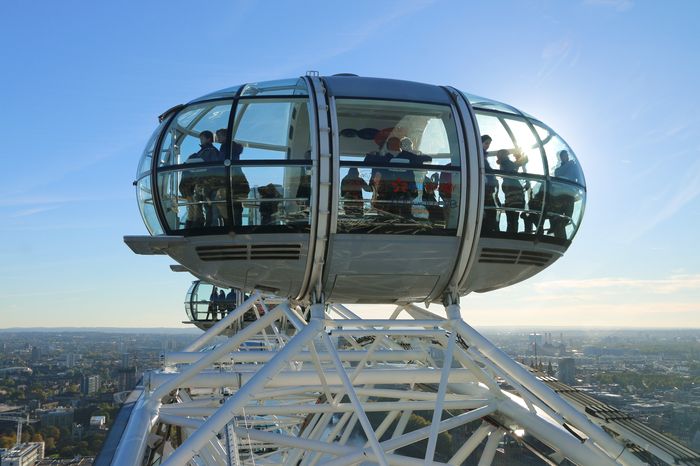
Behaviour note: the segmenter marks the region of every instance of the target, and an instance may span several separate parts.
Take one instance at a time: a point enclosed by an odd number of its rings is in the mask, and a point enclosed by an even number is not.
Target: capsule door
[[[324,278],[324,289],[327,300],[342,302],[394,302],[423,301],[439,297],[451,278],[459,252],[463,218],[463,169],[465,158],[458,113],[451,104],[339,97],[330,97],[333,143],[333,182],[331,227]]]

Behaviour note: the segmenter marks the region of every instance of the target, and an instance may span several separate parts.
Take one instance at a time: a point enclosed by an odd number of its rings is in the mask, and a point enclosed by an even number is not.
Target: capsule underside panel
[[[308,234],[286,234],[283,242],[279,240],[279,235],[261,235],[241,235],[231,239],[229,235],[189,237],[187,243],[167,249],[168,254],[177,261],[196,271],[199,278],[223,286],[239,288],[247,291],[258,289],[282,296],[292,296],[300,289],[308,254]]]
[[[384,236],[370,235],[362,237],[355,235],[334,235],[329,252],[325,289],[329,301],[344,302],[379,303],[386,302],[392,295],[395,301],[423,301],[435,291],[443,289],[450,277],[449,270],[454,267],[455,253],[459,245],[457,237],[446,238],[406,236],[394,236],[389,242]]]
[[[322,292],[327,301],[381,303],[442,300],[444,294],[491,290],[522,281],[549,266],[563,254],[578,229],[585,207],[585,184],[580,166],[570,148],[549,127],[505,104],[479,99],[472,110],[468,97],[448,88],[397,80],[337,76],[311,80],[307,78],[239,86],[215,92],[169,113],[149,143],[140,163],[136,184],[141,213],[152,234],[168,236],[165,243],[153,237],[152,251],[164,251],[198,277],[223,286],[250,290],[256,288],[283,296],[305,299]],[[463,244],[465,231],[477,231],[475,246]],[[199,147],[206,131],[211,131],[214,144]],[[483,147],[479,135],[491,138],[491,148]],[[478,215],[466,215],[467,208],[478,210]]]

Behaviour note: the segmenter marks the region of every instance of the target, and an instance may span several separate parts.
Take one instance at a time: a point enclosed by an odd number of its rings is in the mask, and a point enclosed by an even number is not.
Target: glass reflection
[[[505,233],[511,235],[535,235],[539,230],[545,182],[511,176],[505,176],[490,174],[486,176],[485,191],[484,212],[482,222],[482,235],[487,236],[494,233]]]
[[[555,133],[540,123],[532,122],[541,140],[546,156],[550,174],[552,176],[565,179],[579,184],[585,187],[585,180],[579,163],[570,147]]]
[[[388,167],[374,168],[362,166],[358,167],[341,167],[342,180],[340,186],[337,229],[338,233],[385,233],[408,234],[454,234],[459,216],[459,198],[454,194],[459,192],[459,172],[434,169],[392,168]]]
[[[459,213],[460,181],[459,177],[460,153],[452,109],[448,106],[405,102],[347,99],[338,99],[337,104],[340,150],[340,177],[337,231],[343,233],[375,233],[452,235],[456,233]]]
[[[296,230],[307,231],[310,224],[310,213],[311,179],[312,169],[310,165],[296,165],[294,166],[250,166],[232,167],[232,184],[234,217],[240,216],[240,225],[244,227],[273,226],[285,226]],[[243,179],[245,184],[243,188],[235,187]],[[244,194],[247,187],[248,192]]]
[[[289,79],[246,84],[241,94],[241,97],[268,96],[282,95],[287,96],[294,96],[298,95],[303,96],[308,95],[306,83],[302,78],[294,78],[293,79]]]
[[[518,111],[509,105],[490,99],[463,92],[462,94],[469,102],[474,108],[480,108],[498,111],[499,112],[508,113],[518,115]]]
[[[552,181],[550,187],[546,200],[546,206],[544,234],[558,239],[571,240],[578,229],[583,212],[585,197],[584,191],[579,187]]]
[[[233,159],[242,161],[267,160],[310,159],[310,134],[308,101],[304,99],[285,100],[271,99],[258,100],[250,99],[243,99],[237,104],[234,125],[234,139],[241,147],[241,153]]]
[[[257,167],[245,166],[193,168],[163,172],[158,175],[162,207],[170,230],[195,230],[205,228],[230,227],[248,232],[250,228],[284,226],[284,230],[307,231],[310,224],[311,165],[295,165],[291,166]]]
[[[191,291],[188,292],[185,307],[186,313],[191,322],[214,322],[224,318],[240,304],[246,296],[239,290],[234,288],[223,288],[204,282],[195,282],[196,284]],[[243,321],[250,321],[255,320],[257,316],[253,310],[249,310],[243,317]]]
[[[214,145],[215,142],[222,142],[221,138],[216,138],[216,133],[225,135],[232,103],[231,101],[222,101],[193,105],[182,110],[173,120],[167,130],[162,143],[158,162],[160,167],[188,163],[197,163],[222,161],[228,157],[228,148]]]
[[[231,225],[231,220],[227,206],[227,191],[228,181],[225,167],[204,167],[158,173],[158,184],[160,191],[161,202],[168,226],[172,230],[196,229],[207,227],[221,227]]]
[[[151,235],[158,235],[163,234],[163,230],[158,220],[154,203],[153,201],[150,176],[146,176],[137,181],[137,199],[141,214],[145,224],[148,230]]]
[[[139,163],[137,171],[137,178],[150,171],[153,158],[152,159],[158,137],[160,134],[163,127],[166,123],[166,119],[164,119],[153,132],[145,148]]]
[[[457,168],[461,163],[455,123],[451,108],[447,106],[406,102],[345,99],[338,99],[337,108],[341,162],[363,162],[376,164],[387,163],[402,151],[413,155],[404,158],[406,163],[422,165],[450,165]]]

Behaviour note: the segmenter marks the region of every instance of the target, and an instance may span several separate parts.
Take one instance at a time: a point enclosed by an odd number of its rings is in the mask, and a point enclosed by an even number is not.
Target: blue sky
[[[504,101],[542,119],[566,139],[582,162],[588,185],[588,202],[581,230],[565,257],[535,278],[504,290],[463,298],[463,316],[474,325],[551,325],[700,327],[700,271],[697,234],[700,225],[700,35],[697,30],[700,3],[618,0],[461,2],[404,0],[336,2],[76,2],[16,2],[4,4],[0,20],[1,158],[3,166],[0,188],[0,328],[36,326],[81,326],[174,327],[184,319],[183,299],[191,277],[169,271],[170,258],[136,256],[121,242],[124,234],[145,234],[131,185],[140,153],[163,110],[211,91],[240,83],[294,77],[313,69],[325,74],[343,72],[452,85],[465,91]]]

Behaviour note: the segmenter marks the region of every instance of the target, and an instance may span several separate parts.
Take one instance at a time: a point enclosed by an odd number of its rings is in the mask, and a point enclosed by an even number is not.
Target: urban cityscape
[[[181,349],[198,334],[192,330],[131,330],[115,329],[83,330],[71,329],[38,331],[9,329],[0,331],[0,446],[3,456],[17,455],[18,422],[21,429],[22,456],[46,457],[37,464],[47,465],[56,464],[89,465],[99,452],[120,407],[145,370],[159,367],[161,353]],[[653,428],[696,450],[700,449],[700,330],[638,330],[510,329],[487,329],[483,332],[512,357],[631,415]]]

